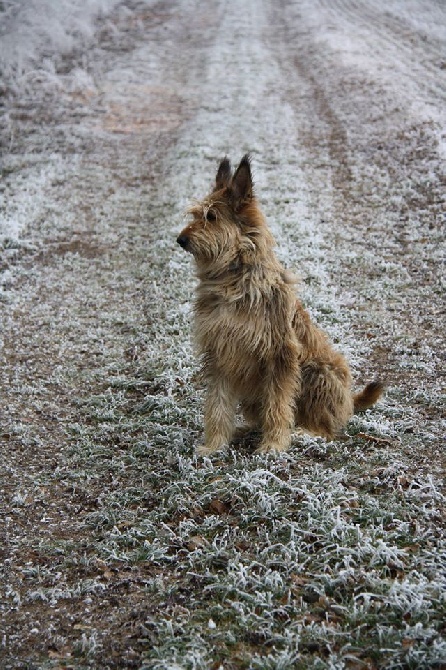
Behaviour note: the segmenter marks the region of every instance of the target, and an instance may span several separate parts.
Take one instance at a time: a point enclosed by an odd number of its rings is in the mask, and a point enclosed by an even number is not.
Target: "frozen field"
[[[9,670],[109,668],[221,670],[241,669],[388,670],[446,669],[445,401],[446,5],[442,0],[165,0],[5,1],[0,3],[0,553],[0,667]],[[290,452],[276,457],[254,456],[252,442],[236,445],[210,459],[196,459],[194,449],[202,437],[202,392],[196,381],[197,364],[190,340],[194,278],[191,260],[175,243],[188,203],[207,194],[220,158],[227,154],[236,162],[251,151],[256,188],[285,265],[300,274],[303,303],[350,360],[357,387],[379,376],[388,382],[386,397],[372,409],[350,421],[347,441],[331,442],[296,435]]]

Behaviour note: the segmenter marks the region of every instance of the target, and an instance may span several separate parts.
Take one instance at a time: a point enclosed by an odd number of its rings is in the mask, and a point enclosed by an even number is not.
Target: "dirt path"
[[[53,80],[37,70],[18,98],[11,98],[10,123],[3,135],[2,212],[20,234],[3,236],[1,311],[0,423],[2,584],[0,660],[5,668],[158,667],[250,667],[250,660],[293,645],[260,635],[231,642],[205,638],[185,622],[221,565],[212,560],[234,561],[227,539],[246,517],[231,510],[250,473],[261,467],[300,488],[323,485],[338,492],[341,470],[353,488],[365,486],[379,508],[392,507],[379,497],[386,486],[420,507],[418,529],[408,542],[415,556],[406,573],[420,568],[428,542],[433,553],[442,551],[440,479],[444,473],[444,301],[446,14],[441,2],[414,3],[403,19],[399,1],[336,0],[264,1],[198,3],[124,2],[98,29],[88,48],[65,58]],[[195,364],[189,341],[190,304],[194,284],[189,260],[174,245],[186,204],[207,191],[218,158],[228,153],[236,161],[246,150],[252,153],[257,187],[284,262],[303,276],[303,297],[316,318],[351,359],[358,384],[378,374],[389,379],[386,403],[352,425],[352,444],[328,446],[311,439],[274,464],[229,454],[213,467],[196,463],[192,451],[201,431],[201,401],[193,382]],[[317,656],[334,660],[306,641],[301,661],[308,668]],[[432,637],[420,667],[442,667],[432,651]],[[387,667],[369,651],[355,667]],[[248,561],[249,549],[238,536],[235,550],[239,562]],[[191,554],[205,554],[204,546],[216,548],[199,570]],[[439,565],[433,559],[426,575],[436,587]],[[183,650],[168,652],[182,636]],[[429,630],[441,631],[433,614]],[[363,444],[354,439],[356,432],[367,436]],[[227,483],[226,493],[218,488],[218,478]],[[179,620],[181,635],[171,627]]]

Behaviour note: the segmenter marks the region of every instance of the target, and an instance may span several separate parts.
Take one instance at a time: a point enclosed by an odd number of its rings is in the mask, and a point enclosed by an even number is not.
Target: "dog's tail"
[[[380,381],[375,381],[366,385],[366,387],[360,392],[353,396],[354,406],[354,411],[356,412],[364,410],[375,404],[382,395],[384,391],[384,384]]]

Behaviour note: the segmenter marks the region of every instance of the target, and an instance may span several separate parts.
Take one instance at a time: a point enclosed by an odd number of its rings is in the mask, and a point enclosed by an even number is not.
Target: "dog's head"
[[[200,203],[190,207],[188,212],[194,219],[186,226],[177,238],[178,244],[193,255],[199,268],[218,272],[247,262],[258,250],[258,242],[261,235],[269,237],[270,247],[273,242],[257,204],[253,191],[253,185],[249,155],[245,155],[233,174],[230,162],[226,157],[221,161],[216,176],[215,186],[211,194]]]

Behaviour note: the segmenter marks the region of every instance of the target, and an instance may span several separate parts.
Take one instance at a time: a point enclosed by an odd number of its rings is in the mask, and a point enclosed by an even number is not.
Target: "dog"
[[[353,412],[371,407],[383,394],[383,384],[378,381],[370,383],[360,392],[353,396],[351,375],[347,361],[342,354],[334,350],[325,333],[315,325],[297,297],[294,276],[282,266],[274,252],[275,242],[254,194],[250,156],[246,153],[234,173],[228,157],[220,161],[213,191],[201,202],[187,209],[192,219],[177,237],[177,243],[194,257],[198,279],[194,311],[196,344],[202,359],[202,373],[207,389],[204,412],[205,442],[196,449],[200,456],[212,454],[233,440],[236,410],[239,406],[246,421],[246,429],[261,431],[260,453],[281,452],[290,446],[293,427],[330,440],[340,437]]]

